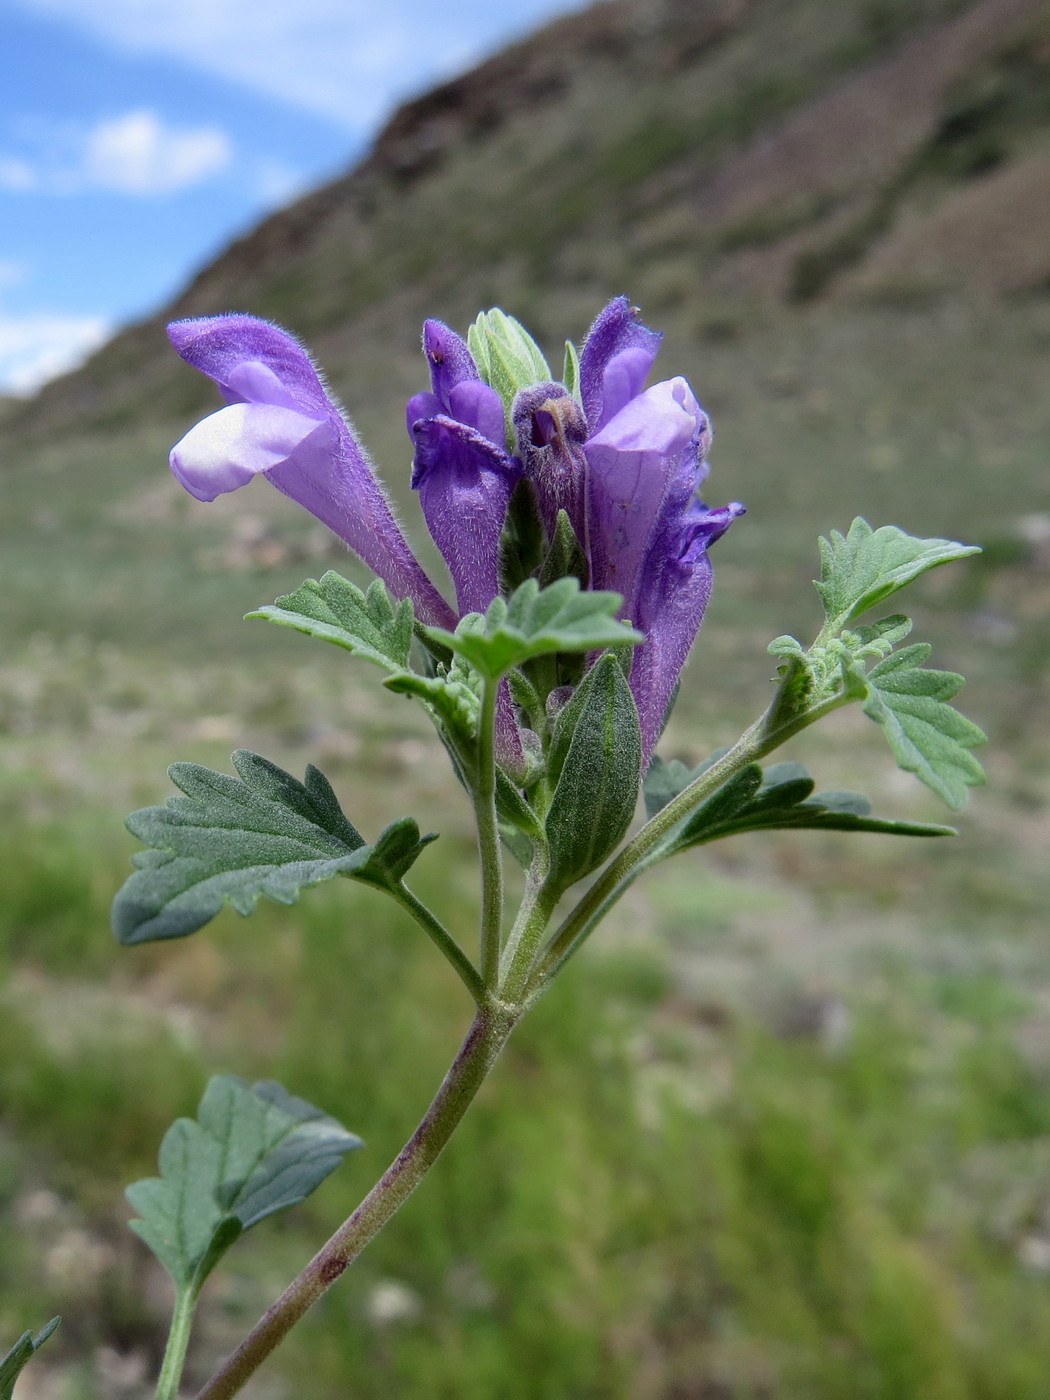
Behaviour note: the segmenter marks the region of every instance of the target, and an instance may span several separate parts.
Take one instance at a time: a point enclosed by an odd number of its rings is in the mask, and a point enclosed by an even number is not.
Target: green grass
[[[999,968],[953,941],[936,958],[868,958],[849,996],[850,1034],[841,1042],[777,1033],[751,1010],[721,1012],[677,983],[675,946],[630,937],[623,925],[582,957],[521,1030],[453,1146],[412,1203],[286,1347],[277,1366],[300,1396],[577,1397],[702,1394],[705,1385],[735,1396],[778,1394],[826,1399],[1037,1398],[1050,1330],[1042,1304],[1045,1284],[1018,1263],[1017,1248],[1040,1221],[1028,1214],[994,1225],[1002,1165],[1033,1148],[1029,1172],[1011,1185],[1038,1203],[1042,1147],[1050,1130],[1050,1093],[1012,1041],[1029,1002]],[[25,1213],[27,1168],[59,1196],[64,1214],[122,1259],[102,1293],[87,1297],[56,1268],[62,1229],[45,1221],[6,1238],[0,1309],[5,1334],[58,1306],[73,1314],[60,1359],[85,1335],[157,1351],[162,1321],[136,1290],[149,1267],[129,1242],[116,1246],[119,1189],[128,1176],[147,1171],[168,1118],[191,1109],[208,1071],[276,1076],[361,1131],[368,1145],[294,1217],[270,1224],[236,1250],[213,1292],[203,1352],[220,1351],[343,1215],[407,1134],[440,1075],[467,1018],[463,995],[428,945],[373,893],[349,888],[312,891],[295,910],[267,908],[246,922],[230,916],[184,944],[99,954],[104,900],[84,870],[85,850],[49,831],[73,872],[60,900],[42,905],[29,870],[12,883],[5,948],[13,960],[0,1031],[0,1097],[6,1107],[2,1186],[17,1218]],[[463,927],[473,910],[434,861],[421,888]],[[405,1315],[380,1321],[376,1302],[395,1283]],[[36,949],[12,943],[12,933],[31,927]],[[100,988],[100,961],[110,961],[110,991]],[[26,1239],[40,1244],[41,1281]]]
[[[1050,1168],[1045,910],[1050,891],[1041,850],[1046,797],[1046,561],[1024,520],[1043,508],[1050,304],[1034,299],[1008,308],[957,304],[920,312],[878,308],[742,324],[738,336],[698,346],[699,327],[674,323],[662,361],[691,375],[720,429],[708,498],[744,498],[750,513],[718,547],[716,593],[665,747],[693,761],[729,739],[766,702],[769,636],[817,628],[814,537],[854,515],[992,544],[983,560],[934,574],[911,601],[938,663],[970,674],[963,707],[989,729],[992,787],[977,794],[956,842],[910,843],[793,833],[729,842],[643,881],[518,1036],[434,1176],[274,1362],[279,1395],[517,1400],[753,1400],[1043,1400],[1047,1349],[1042,1201]],[[468,1021],[464,993],[424,939],[376,894],[350,886],[306,892],[299,906],[224,918],[189,941],[133,951],[115,948],[106,929],[108,901],[128,869],[123,813],[167,794],[166,763],[183,758],[225,768],[230,748],[248,745],[292,769],[318,761],[366,836],[403,813],[443,835],[418,863],[420,888],[469,939],[476,917],[469,813],[424,722],[339,652],[239,616],[334,564],[287,502],[262,488],[207,509],[165,484],[166,429],[154,427],[29,452],[5,470],[0,547],[0,821],[0,1199],[0,1337],[64,1312],[65,1325],[35,1365],[65,1377],[67,1400],[106,1400],[92,1357],[102,1345],[155,1363],[163,1341],[162,1284],[124,1223],[123,1184],[150,1171],[166,1124],[193,1108],[209,1072],[277,1077],[345,1120],[368,1144],[304,1208],[244,1241],[215,1280],[191,1365],[194,1380],[243,1332],[353,1204],[415,1125]],[[884,814],[942,820],[936,802],[895,770],[873,725],[850,712],[792,747],[825,786],[864,789]],[[405,454],[379,366],[366,392],[340,385],[377,457],[396,471]],[[285,556],[267,567],[230,548],[244,513],[274,530]],[[417,383],[394,357],[388,395]],[[377,1320],[383,1297],[406,1304],[400,1320]]]

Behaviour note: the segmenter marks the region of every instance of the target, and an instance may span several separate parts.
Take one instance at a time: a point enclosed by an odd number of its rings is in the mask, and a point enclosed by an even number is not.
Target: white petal
[[[171,451],[169,460],[172,471],[183,486],[200,501],[212,501],[220,494],[232,491],[245,484],[254,476],[284,463],[312,432],[322,425],[322,421],[287,408],[266,404],[234,404],[218,411],[194,426]]]

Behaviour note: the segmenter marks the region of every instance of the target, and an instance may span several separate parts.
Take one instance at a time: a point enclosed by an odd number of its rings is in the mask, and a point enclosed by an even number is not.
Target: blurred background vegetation
[[[366,836],[403,813],[442,836],[417,867],[419,887],[468,938],[476,915],[470,815],[423,720],[340,654],[240,616],[329,566],[361,578],[336,542],[263,483],[204,508],[179,491],[163,465],[167,448],[212,398],[164,346],[163,319],[238,308],[280,319],[316,349],[420,540],[401,406],[426,380],[416,345],[424,314],[464,327],[481,305],[499,304],[533,328],[556,362],[609,296],[626,291],[667,335],[660,370],[688,375],[717,425],[709,501],[745,500],[750,513],[717,547],[716,594],[662,752],[694,760],[735,736],[768,696],[771,636],[816,630],[815,536],[853,517],[982,544],[985,554],[932,576],[907,600],[939,663],[969,676],[963,708],[988,730],[990,787],[977,793],[952,843],[787,833],[745,838],[684,858],[638,886],[519,1034],[460,1134],[422,1191],[247,1391],[258,1400],[408,1400],[1043,1400],[1050,1391],[1050,954],[1046,948],[1050,604],[1050,11],[1036,0],[612,0],[561,22],[396,113],[362,167],[271,219],[219,257],[165,314],[123,333],[83,368],[0,416],[0,812],[0,1338],[64,1314],[63,1328],[20,1382],[25,1400],[129,1400],[146,1395],[163,1343],[168,1286],[124,1225],[123,1184],[153,1171],[159,1137],[216,1070],[280,1079],[360,1132],[368,1144],[307,1205],[239,1246],[210,1287],[189,1380],[202,1379],[379,1173],[424,1109],[469,1016],[462,990],[419,934],[369,890],[327,887],[168,946],[118,951],[107,933],[108,906],[133,846],[121,817],[170,791],[163,768],[176,757],[224,767],[231,747],[250,746],[289,768],[319,762]],[[944,819],[934,799],[894,767],[870,723],[846,711],[784,753],[811,766],[821,786],[866,790],[882,814]]]

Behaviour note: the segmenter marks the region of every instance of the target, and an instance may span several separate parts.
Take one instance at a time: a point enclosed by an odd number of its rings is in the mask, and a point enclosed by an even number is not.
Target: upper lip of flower
[[[455,625],[455,615],[433,585],[403,537],[365,451],[351,425],[328,394],[307,352],[285,331],[255,317],[236,315],[177,322],[168,329],[171,342],[184,359],[216,382],[228,404],[193,427],[171,452],[171,469],[185,487],[205,501],[237,488],[261,473],[337,533],[399,597],[411,596],[420,619],[441,626]]]

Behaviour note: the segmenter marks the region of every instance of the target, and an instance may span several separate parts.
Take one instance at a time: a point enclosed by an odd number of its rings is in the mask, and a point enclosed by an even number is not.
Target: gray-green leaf
[[[835,633],[855,618],[897,592],[925,572],[942,564],[980,552],[978,547],[938,538],[923,539],[909,535],[895,526],[884,526],[874,530],[862,517],[856,517],[846,536],[834,530],[828,539],[820,538],[821,578],[815,585],[824,605],[827,621],[825,633]]]
[[[927,644],[913,644],[879,662],[864,676],[867,692],[862,706],[866,714],[882,726],[899,767],[915,774],[955,811],[965,804],[968,787],[982,784],[986,779],[980,764],[968,750],[987,741],[982,731],[947,702],[957,694],[964,678],[956,673],[927,668],[923,664],[932,650]]]
[[[597,660],[561,713],[552,739],[550,762],[558,780],[545,824],[550,850],[550,886],[564,889],[596,868],[617,847],[632,819],[639,791],[641,760],[641,738],[636,705],[618,659],[609,653]]]
[[[411,600],[405,599],[393,605],[382,581],[376,579],[365,593],[335,571],[327,571],[320,580],[307,580],[293,593],[278,598],[273,606],[265,606],[246,615],[250,618],[263,618],[333,643],[389,671],[406,669],[413,635],[413,612]]]
[[[112,914],[113,931],[121,943],[132,944],[192,934],[217,915],[227,902],[242,916],[252,912],[261,896],[286,905],[296,902],[300,890],[341,874],[390,887],[432,837],[420,840],[417,825],[407,818],[393,824],[371,848],[344,815],[328,781],[315,767],[307,767],[304,783],[256,754],[241,750],[232,755],[239,779],[195,764],[175,764],[168,772],[185,796],[169,798],[165,806],[142,809],[127,818],[128,829],[150,848],[132,857],[137,869],[115,898]]]
[[[0,1400],[12,1400],[14,1385],[22,1371],[35,1353],[52,1334],[62,1320],[58,1317],[54,1317],[35,1335],[27,1329],[0,1360]]]
[[[667,855],[729,836],[751,831],[782,829],[820,829],[929,837],[955,834],[952,828],[940,825],[871,818],[869,801],[858,793],[830,791],[814,794],[814,782],[802,765],[795,763],[777,763],[764,771],[756,762],[739,771],[704,802],[669,835],[660,853]],[[662,806],[698,776],[708,764],[691,771],[681,764],[668,765],[659,773],[653,796]]]
[[[226,1248],[245,1231],[273,1213],[302,1202],[362,1141],[338,1122],[273,1081],[262,1081],[250,1086],[234,1075],[212,1077],[200,1102],[196,1120],[178,1119],[166,1133],[159,1152],[160,1177],[142,1180],[128,1187],[126,1195],[139,1217],[129,1222],[173,1277],[178,1288],[198,1288]]]
[[[468,615],[453,634],[442,629],[426,628],[427,635],[462,655],[484,676],[495,680],[533,657],[560,652],[585,652],[617,645],[636,645],[644,640],[643,634],[616,621],[615,614],[622,602],[620,594],[604,591],[581,591],[577,579],[568,576],[541,590],[537,581],[528,578],[507,601],[497,597],[486,612],[483,627],[478,626],[475,615]]]

